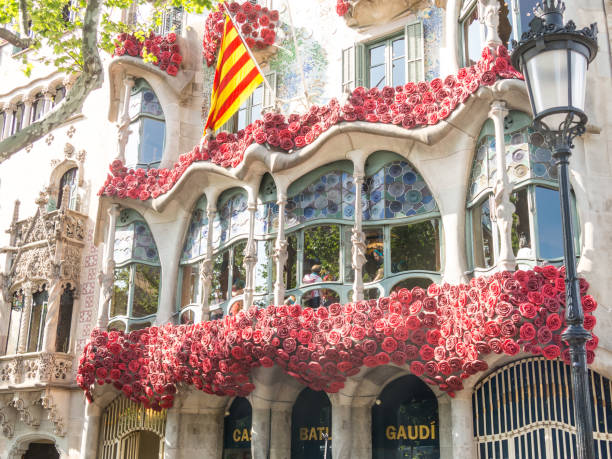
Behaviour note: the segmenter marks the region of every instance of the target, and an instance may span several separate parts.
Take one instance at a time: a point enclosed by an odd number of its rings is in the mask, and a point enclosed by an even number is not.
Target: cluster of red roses
[[[336,11],[339,16],[343,16],[348,12],[350,5],[350,3],[346,0],[337,0]]]
[[[393,124],[408,129],[435,124],[449,116],[458,104],[463,102],[482,85],[492,85],[499,78],[523,78],[511,65],[507,50],[500,45],[496,58],[486,47],[480,61],[471,67],[460,69],[457,76],[450,75],[444,79],[436,78],[430,82],[408,83],[403,86],[366,89],[360,86],[353,91],[346,104],[341,106],[335,98],[323,106],[312,106],[307,113],[286,116],[279,113],[266,113],[262,120],[258,120],[236,133],[219,133],[215,139],[208,140],[202,147],[196,146],[188,153],[182,154],[172,170],[149,170],[146,178],[127,171],[119,164],[111,167],[111,173],[98,194],[102,195],[145,199],[154,198],[169,190],[191,164],[197,161],[210,161],[223,167],[235,167],[242,162],[245,150],[253,143],[266,143],[272,147],[286,151],[301,148],[311,143],[331,127],[340,122],[366,121],[373,123]],[[126,178],[133,184],[138,183],[138,188],[124,191]]]
[[[233,2],[226,4],[249,48],[254,49],[261,49],[275,43],[276,35],[275,30],[278,24],[279,14],[278,10],[271,10],[258,4],[253,4],[249,0],[241,4]],[[206,20],[203,43],[203,54],[209,67],[215,63],[215,57],[222,38],[225,20],[225,6],[220,5],[219,10],[211,13]]]
[[[547,266],[528,271],[502,272],[490,277],[480,277],[458,286],[432,284],[426,291],[421,288],[403,289],[386,298],[311,309],[297,305],[254,307],[223,319],[192,325],[153,327],[128,333],[94,330],[80,360],[77,381],[90,400],[94,384],[112,384],[133,400],[155,408],[171,407],[178,385],[191,385],[210,394],[245,396],[255,388],[249,378],[251,368],[279,366],[289,375],[315,390],[336,392],[342,388],[347,378],[357,374],[363,366],[374,367],[391,363],[409,366],[411,372],[452,395],[463,387],[462,380],[487,368],[487,364],[481,357],[491,353],[514,355],[521,351],[551,359],[560,358],[569,363],[569,349],[560,337],[564,324],[564,268]],[[598,303],[586,293],[589,284],[581,278],[580,285],[586,328],[592,330],[595,325],[594,311]],[[592,362],[599,339],[594,335],[587,345],[587,361]]]
[[[158,59],[152,63],[159,67],[162,71],[166,71],[170,75],[174,76],[178,73],[179,67],[183,58],[176,40],[176,33],[170,33],[165,36],[157,35],[151,31],[146,39],[141,39],[132,34],[123,33],[119,34],[115,40],[115,48],[113,56],[121,56],[127,54],[134,57],[142,57],[145,52],[153,55]]]

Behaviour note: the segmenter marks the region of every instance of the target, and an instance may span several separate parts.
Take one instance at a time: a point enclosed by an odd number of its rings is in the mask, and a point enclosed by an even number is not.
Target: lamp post
[[[566,317],[567,327],[561,337],[569,344],[571,365],[573,402],[577,432],[577,450],[579,459],[594,459],[594,448],[591,417],[592,410],[588,386],[588,374],[586,358],[586,342],[591,339],[591,334],[583,327],[584,315],[579,294],[579,285],[576,272],[575,250],[570,208],[569,160],[574,138],[584,134],[587,118],[584,111],[587,67],[597,53],[597,27],[595,23],[578,31],[573,21],[563,24],[563,14],[565,6],[562,0],[543,0],[534,9],[535,17],[530,23],[530,29],[523,34],[519,43],[513,42],[514,50],[511,57],[514,67],[521,70],[524,75],[534,116],[533,126],[536,132],[532,138],[534,144],[545,144],[551,149],[558,168],[564,244],[566,303]]]

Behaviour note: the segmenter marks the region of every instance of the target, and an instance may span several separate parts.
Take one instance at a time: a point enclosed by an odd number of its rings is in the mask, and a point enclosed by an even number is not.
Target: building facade
[[[531,142],[531,111],[523,80],[509,65],[506,50],[527,29],[536,1],[342,1],[292,2],[269,0],[230,4],[229,9],[267,78],[220,131],[201,137],[210,102],[222,16],[214,11],[199,16],[175,7],[164,12],[160,29],[143,39],[125,34],[117,38],[114,56],[104,55],[104,85],[90,94],[78,115],[0,165],[0,222],[4,222],[0,338],[0,457],[123,458],[468,458],[575,457],[575,430],[567,352],[560,338],[563,308],[563,248],[556,167],[550,151]],[[610,1],[567,4],[566,16],[582,27],[597,21],[599,53],[587,72],[587,131],[576,143],[571,161],[573,216],[587,326],[596,336],[588,345],[595,445],[600,458],[612,457],[612,367],[609,308],[610,209],[612,128],[606,107],[611,95]],[[28,78],[18,73],[20,50],[1,45],[0,139],[8,137],[53,110],[69,92],[75,78],[38,64]],[[146,20],[147,8],[118,12],[127,23]],[[155,63],[141,57],[142,46],[158,57]]]

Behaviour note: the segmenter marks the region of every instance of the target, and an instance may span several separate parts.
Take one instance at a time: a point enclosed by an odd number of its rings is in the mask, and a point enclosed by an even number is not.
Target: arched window
[[[7,120],[7,112],[3,110],[4,111],[0,111],[0,138],[1,140],[4,136],[4,131]]]
[[[19,290],[14,291],[11,297],[11,310],[8,331],[8,337],[6,345],[5,354],[10,355],[17,353],[20,336],[21,323],[25,299],[23,290],[19,289]]]
[[[189,305],[202,303],[199,273],[199,263],[206,254],[207,241],[208,235],[208,219],[206,211],[206,197],[202,196],[194,208],[183,248],[183,252],[181,258],[181,268],[180,272],[181,280],[181,294],[180,298],[179,311],[183,311],[186,308],[196,310]],[[187,314],[184,319],[189,321],[189,314]],[[181,316],[181,322],[183,322],[183,316]]]
[[[140,403],[134,402],[120,395],[107,406],[103,413],[101,426],[103,426],[98,451],[98,457],[111,458],[151,459],[163,457],[166,420],[166,409],[156,411],[152,408],[146,408]],[[135,393],[135,396],[144,396],[144,392],[141,388],[139,393]]]
[[[113,295],[109,312],[110,316],[109,329],[133,330],[151,326],[158,308],[161,271],[157,248],[149,227],[138,213],[129,209],[124,209],[121,213],[117,223],[114,254],[115,268],[115,278]]]
[[[165,119],[163,110],[158,98],[148,83],[143,79],[137,79],[131,91],[129,107],[130,125],[131,132],[126,147],[126,164],[135,167],[157,167],[162,157],[165,144]]]
[[[440,458],[438,405],[436,397],[432,390],[422,381],[414,375],[409,375],[397,379],[387,384],[376,401],[372,408],[372,459],[382,459],[392,457],[414,457],[431,459]]]
[[[526,267],[537,260],[560,261],[563,255],[562,238],[562,230],[556,167],[550,151],[544,148],[534,146],[529,141],[531,119],[527,114],[512,110],[505,119],[506,168],[513,192],[510,198],[515,207],[512,228],[512,247],[520,267]],[[468,217],[471,235],[471,242],[472,267],[486,269],[494,266],[499,249],[499,236],[495,220],[495,203],[492,196],[493,188],[497,179],[496,146],[493,122],[489,119],[483,126],[477,142],[468,195]]]
[[[481,21],[487,13],[486,8],[480,9],[477,4],[477,0],[464,0],[461,10],[460,17],[461,38],[463,46],[463,62],[465,66],[471,65],[479,60],[485,44],[486,30],[484,25]],[[498,34],[503,44],[508,47],[513,39],[518,40],[522,34],[529,29],[529,22],[534,18],[533,9],[539,0],[499,0],[499,17]]]
[[[385,294],[389,293],[395,284],[402,280],[426,273],[430,283],[437,279],[441,264],[440,241],[441,223],[436,202],[428,186],[420,174],[404,159],[391,152],[379,152],[370,156],[366,163],[366,176],[362,190],[363,215],[366,250],[366,262],[363,268],[363,280],[366,285],[370,283],[383,286]]]
[[[252,409],[248,400],[238,396],[232,403],[229,412],[224,421],[224,434],[223,459],[251,459],[251,443]]]
[[[266,173],[262,178],[260,185],[255,222],[255,237],[257,241],[257,262],[255,268],[255,303],[265,305],[270,304],[275,281],[276,283],[276,267],[273,261],[273,257],[275,240],[275,234],[278,228],[279,222],[279,210],[277,202],[277,190],[274,180],[270,174]],[[295,257],[294,253],[292,260],[294,263]]]
[[[292,434],[291,441],[291,459],[321,459],[325,457],[331,458],[331,431],[332,423],[331,412],[332,408],[328,396],[322,391],[315,391],[309,388],[305,388],[298,397],[293,407],[291,423]]]
[[[32,104],[31,110],[30,121],[32,123],[38,120],[42,115],[44,111],[44,107],[45,103],[44,95],[41,93],[37,93]]]
[[[575,419],[570,368],[559,360],[548,360],[542,357],[535,357],[513,362],[499,369],[477,384],[472,395],[474,433],[479,457],[503,457],[511,459],[529,457],[576,457]],[[593,439],[598,457],[609,458],[612,447],[612,398],[611,383],[609,379],[589,369],[589,382],[592,410]]]
[[[25,459],[36,459],[40,458],[53,459],[59,459],[60,455],[54,443],[50,441],[37,440],[30,443],[22,457]]]
[[[68,208],[72,210],[76,210],[77,198],[78,176],[78,168],[74,167],[65,172],[60,179],[58,195],[57,206],[58,210],[60,208],[63,200],[66,199],[68,200]],[[67,185],[69,188],[69,192],[67,196],[64,195],[64,189]]]
[[[11,135],[13,135],[22,129],[24,111],[25,107],[23,102],[19,102],[16,106],[15,112],[14,110],[13,115],[11,130]]]
[[[66,95],[66,87],[62,85],[63,86],[58,86],[55,91],[55,94],[53,98],[53,107],[57,106],[65,97]]]
[[[209,300],[211,305],[217,305],[223,309],[225,313],[234,313],[242,308],[242,297],[246,283],[246,271],[244,260],[246,245],[246,241],[249,231],[249,213],[247,207],[247,196],[244,190],[231,189],[223,193],[219,198],[217,206],[218,210],[213,223],[213,246],[215,250],[213,262],[213,273],[211,293]],[[229,307],[235,302],[234,308]]]
[[[44,326],[47,310],[48,292],[44,284],[39,291],[33,293],[32,298],[32,306],[29,319],[27,342],[27,352],[36,352],[41,350],[43,341],[44,331]]]

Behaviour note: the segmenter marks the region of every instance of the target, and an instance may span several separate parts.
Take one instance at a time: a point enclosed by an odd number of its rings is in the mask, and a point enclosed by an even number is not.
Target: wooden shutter
[[[277,85],[277,75],[275,71],[264,74],[265,79],[270,83],[271,89],[264,83],[263,90],[263,104],[262,109],[272,108],[275,106]]]
[[[355,45],[348,48],[343,49],[342,54],[342,91],[350,91],[359,86],[364,86],[365,62],[365,46],[360,43],[356,43]]]
[[[405,30],[406,42],[406,49],[407,81],[416,82],[424,80],[424,51],[423,28],[422,22],[419,21],[406,26]]]

